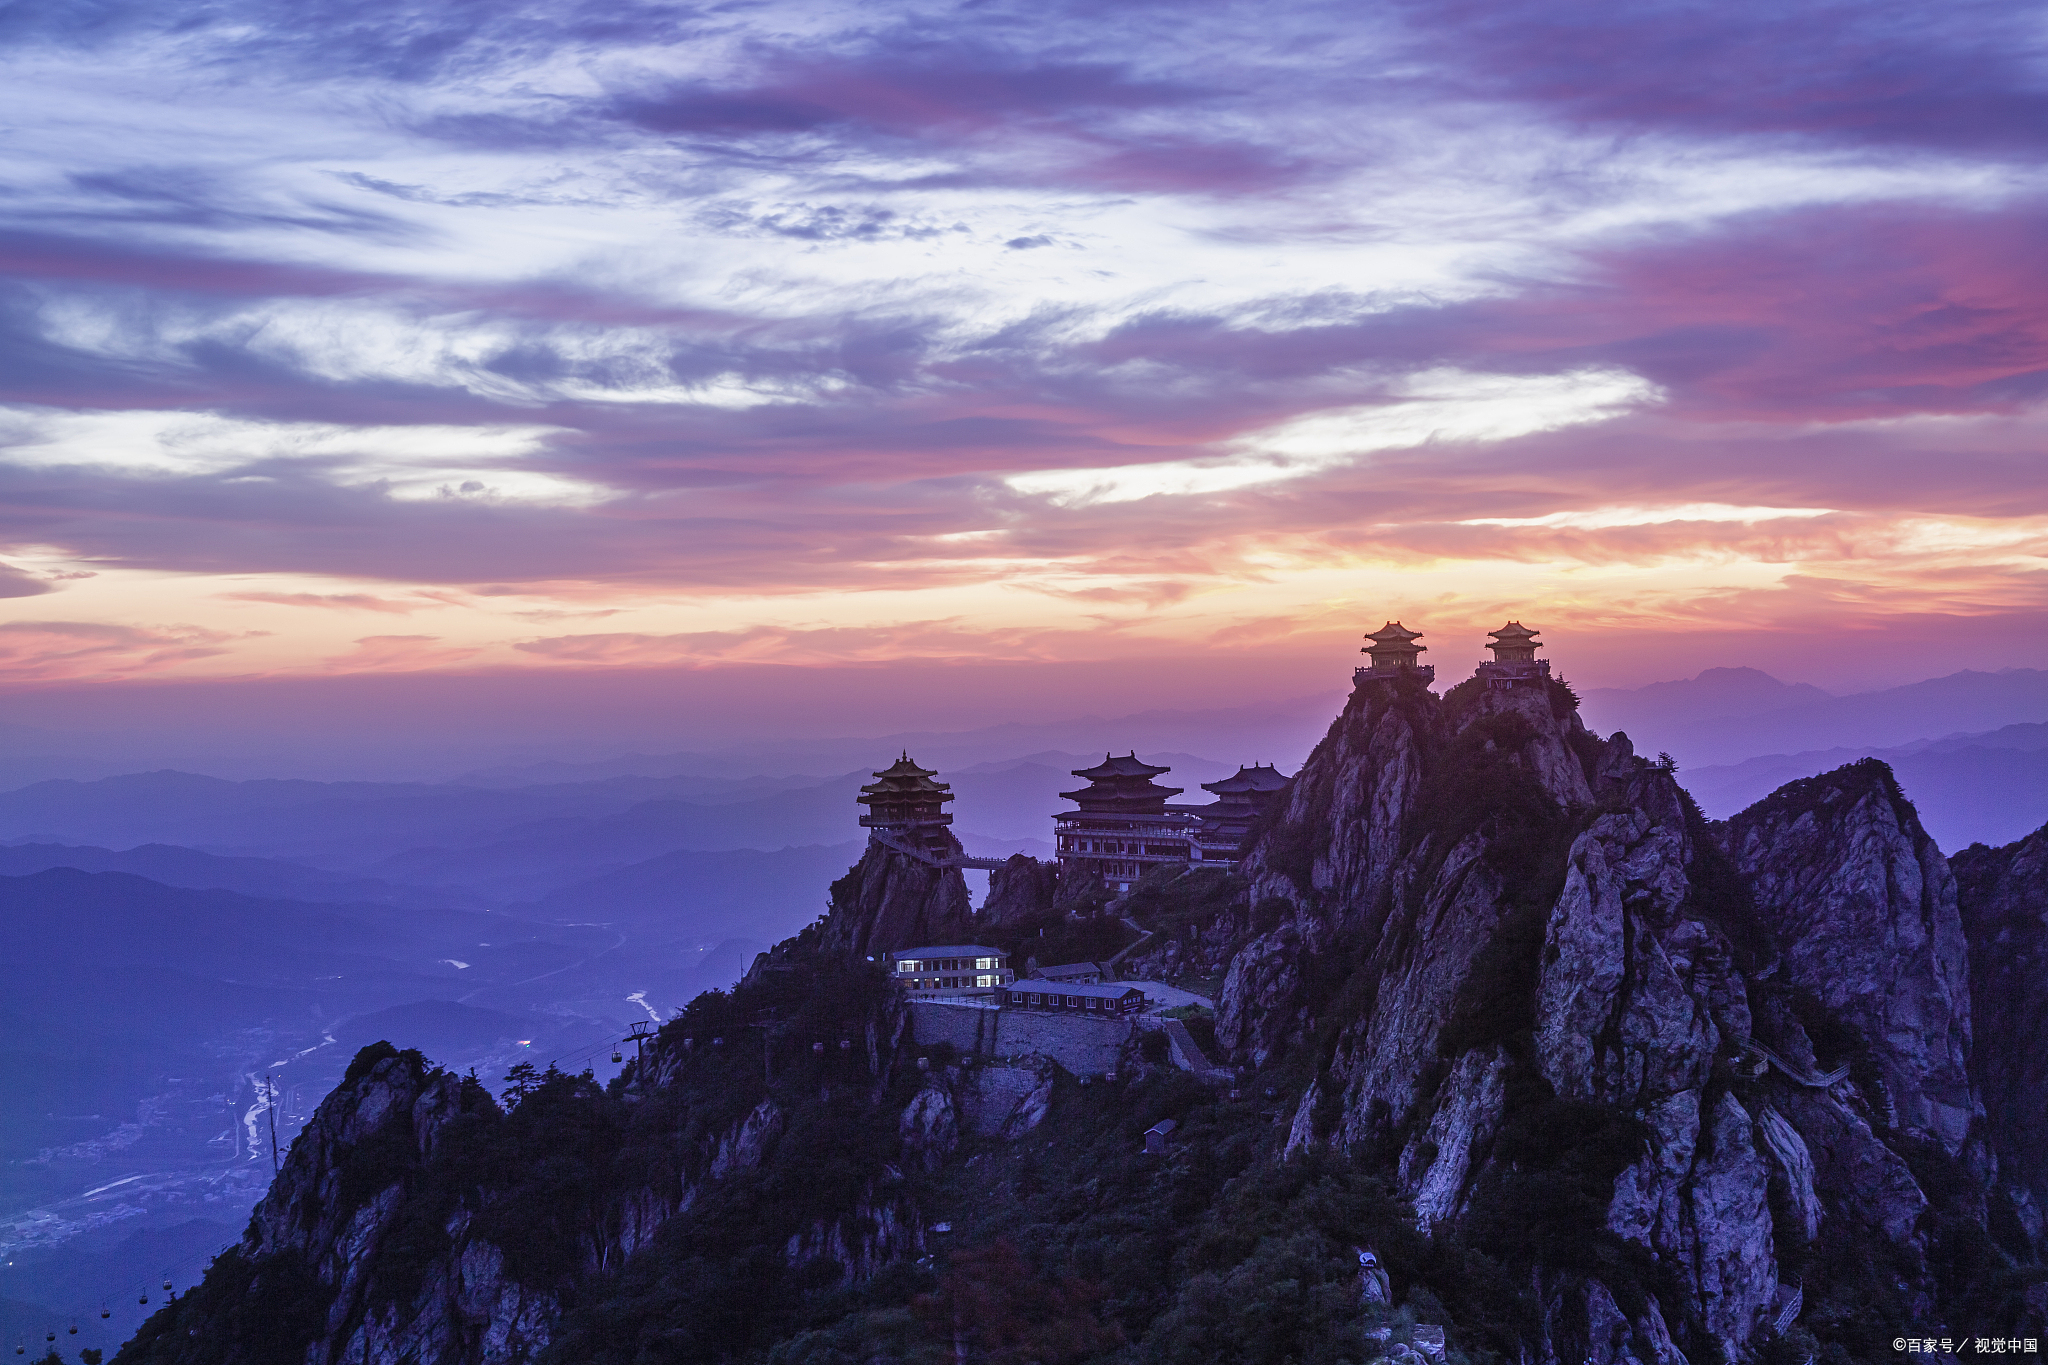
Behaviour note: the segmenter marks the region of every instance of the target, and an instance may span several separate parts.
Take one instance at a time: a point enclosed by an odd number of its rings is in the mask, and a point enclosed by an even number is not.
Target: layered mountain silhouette
[[[2038,841],[1946,859],[1886,764],[1867,759],[1788,784],[1721,823],[1706,819],[1670,767],[1587,729],[1564,685],[1460,686],[1439,697],[1403,676],[1360,686],[1258,833],[1240,873],[1169,868],[1117,901],[1020,856],[995,873],[985,914],[971,912],[959,873],[875,844],[832,888],[825,918],[767,953],[734,991],[700,997],[609,1088],[568,1073],[532,1075],[498,1094],[388,1043],[363,1049],[300,1139],[241,1242],[127,1346],[122,1361],[339,1361],[1376,1360],[1452,1349],[1460,1358],[1568,1362],[1891,1359],[1894,1334],[2044,1336],[2040,1145],[2042,1017],[2028,973],[2048,948]],[[898,939],[969,932],[1016,957],[1032,944],[1124,943],[1137,969],[1222,982],[1212,1031],[1223,1068],[1187,1069],[1138,1029],[1113,1071],[1071,1074],[1051,1056],[970,1055],[927,1038],[872,956]]]

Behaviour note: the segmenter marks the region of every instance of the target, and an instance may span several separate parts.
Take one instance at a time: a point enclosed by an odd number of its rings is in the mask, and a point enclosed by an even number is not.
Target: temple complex
[[[1233,862],[1244,853],[1253,824],[1290,781],[1272,765],[1253,765],[1217,782],[1201,785],[1219,798],[1208,806],[1194,808],[1202,823],[1196,838],[1202,862]]]
[[[1493,660],[1479,663],[1475,675],[1491,689],[1509,690],[1515,687],[1545,687],[1550,677],[1550,661],[1535,658],[1535,651],[1541,644],[1537,633],[1514,620],[1488,634],[1491,642],[1487,647],[1495,654]]]
[[[1364,636],[1371,643],[1360,650],[1370,658],[1370,665],[1355,669],[1354,682],[1358,685],[1370,680],[1412,676],[1426,683],[1434,681],[1434,667],[1419,663],[1419,654],[1428,648],[1414,643],[1424,633],[1407,630],[1399,621],[1389,621],[1380,630]]]
[[[1072,773],[1088,782],[1084,788],[1059,794],[1079,808],[1054,815],[1056,856],[1062,888],[1100,887],[1126,894],[1149,869],[1162,866],[1232,865],[1244,855],[1260,817],[1287,789],[1291,778],[1266,763],[1242,766],[1234,776],[1201,785],[1217,799],[1206,806],[1169,804],[1184,790],[1156,784],[1171,768],[1144,763],[1133,752]],[[1004,865],[996,858],[968,857],[948,829],[954,818],[942,808],[954,799],[950,787],[910,760],[906,751],[893,766],[872,774],[878,780],[860,789],[861,825],[872,830],[871,839],[937,867],[995,869]],[[1493,658],[1478,665],[1475,677],[1489,689],[1546,688],[1552,675],[1549,661],[1537,658],[1538,632],[1514,620],[1488,634]],[[1365,637],[1369,663],[1354,670],[1355,685],[1408,679],[1432,685],[1435,669],[1420,662],[1422,633],[1391,620]],[[978,967],[972,975],[930,983],[914,970],[911,984],[940,992],[990,990]],[[984,957],[985,951],[960,949],[953,957]]]
[[[1160,787],[1152,779],[1170,771],[1169,767],[1147,765],[1131,755],[1120,759],[1106,755],[1102,764],[1072,773],[1089,781],[1087,787],[1060,795],[1079,804],[1079,810],[1055,815],[1055,845],[1063,882],[1070,878],[1093,879],[1117,892],[1128,891],[1150,866],[1184,864],[1198,860],[1201,819],[1184,808],[1169,809],[1166,802],[1185,789]]]
[[[879,781],[862,787],[856,801],[868,809],[858,818],[861,826],[883,833],[888,841],[907,845],[912,849],[953,852],[955,847],[945,828],[952,823],[953,815],[942,810],[942,805],[954,799],[949,784],[933,782],[935,771],[923,769],[907,757],[907,750],[894,766],[871,773]]]

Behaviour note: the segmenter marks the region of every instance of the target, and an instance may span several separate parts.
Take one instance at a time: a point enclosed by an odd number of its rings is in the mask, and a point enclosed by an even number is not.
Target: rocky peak
[[[1055,904],[1059,889],[1059,868],[1056,861],[1043,861],[1019,852],[991,871],[988,891],[978,918],[984,926],[1007,927],[1038,916]]]
[[[908,852],[880,839],[871,839],[858,863],[831,888],[829,909],[823,925],[822,945],[827,951],[864,956],[925,944],[973,942],[974,918],[969,894],[960,869],[938,861],[965,852],[949,830],[930,830],[926,854]]]
[[[360,1052],[340,1085],[323,1102],[290,1151],[277,1180],[254,1212],[241,1249],[250,1257],[289,1252],[303,1256],[329,1284],[345,1274],[348,1261],[360,1254],[363,1228],[377,1222],[379,1198],[431,1155],[445,1126],[463,1112],[492,1102],[473,1082],[430,1069],[418,1053],[401,1052],[387,1044]]]
[[[1970,946],[1970,992],[1973,1033],[1970,1071],[1986,1112],[1988,1140],[1997,1163],[1999,1195],[1992,1211],[1992,1229],[2014,1254],[2039,1257],[2044,1250],[2044,1211],[2048,1211],[2048,1041],[2048,825],[2021,841],[1996,849],[1977,843],[1953,858],[1962,924]]]
[[[1219,1036],[1261,1061],[1307,1034],[1315,1006],[1314,966],[1334,953],[1376,955],[1372,975],[1406,977],[1450,935],[1469,938],[1473,947],[1498,929],[1510,881],[1527,881],[1534,846],[1592,804],[1601,772],[1634,774],[1639,765],[1623,737],[1615,754],[1584,730],[1569,689],[1559,683],[1494,690],[1473,679],[1439,699],[1416,678],[1401,676],[1361,682],[1246,857],[1254,924],[1277,922],[1236,957],[1224,989]],[[1561,844],[1550,860],[1561,864]]]
[[[1967,952],[1952,873],[1884,763],[1867,760],[1786,787],[1729,820],[1722,835],[1728,854],[1749,880],[1758,911],[1779,949],[1778,979],[1813,998],[1843,1031],[1831,1054],[1816,1059],[1823,1067],[1853,1062],[1870,1101],[1901,1131],[1938,1142],[1951,1156],[1961,1152],[1978,1111],[1969,1084],[1970,1014]]]
[[[1582,728],[1568,688],[1457,686],[1440,700],[1409,679],[1365,682],[1312,756],[1248,859],[1256,934],[1233,960],[1217,1034],[1244,1061],[1299,1068],[1307,1079],[1288,1145],[1383,1153],[1428,1226],[1457,1225],[1513,1258],[1533,1255],[1545,1287],[1548,1350],[1590,1360],[1751,1353],[1793,1280],[1874,1237],[1895,1248],[1897,1310],[1927,1312],[1943,1298],[1946,1257],[1915,1231],[1931,1216],[1982,1229],[1983,1163],[1973,1152],[1968,979],[1953,877],[1883,765],[1858,765],[1787,789],[1720,828],[1709,828],[1668,768],[1638,759],[1626,734],[1602,741]],[[1585,1171],[1597,1216],[1545,1252],[1525,1247],[1558,1235],[1557,1223],[1516,1221],[1565,1170]],[[1573,1323],[1610,1322],[1582,1344]]]

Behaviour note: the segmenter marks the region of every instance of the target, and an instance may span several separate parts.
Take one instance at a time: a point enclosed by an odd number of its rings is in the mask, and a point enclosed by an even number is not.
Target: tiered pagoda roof
[[[1489,633],[1490,643],[1487,647],[1492,650],[1497,663],[1529,663],[1535,661],[1535,650],[1541,645],[1537,631],[1532,630],[1515,621],[1511,621],[1503,627]]]
[[[1151,778],[1171,771],[1170,767],[1149,765],[1136,759],[1134,753],[1124,757],[1105,756],[1103,763],[1084,770],[1072,770],[1074,776],[1089,779],[1089,787],[1059,794],[1066,799],[1076,801],[1083,813],[1160,815],[1166,813],[1164,804],[1170,797],[1181,794],[1185,789],[1160,787]]]
[[[1247,767],[1241,767],[1237,774],[1216,782],[1200,784],[1204,790],[1217,794],[1224,802],[1232,804],[1252,804],[1258,802],[1262,794],[1280,791],[1285,788],[1290,780],[1287,776],[1280,774],[1273,765],[1254,765]]]
[[[907,750],[895,765],[872,773],[879,781],[861,788],[857,801],[869,809],[860,819],[862,826],[949,825],[954,817],[941,809],[942,804],[954,799],[949,784],[932,782],[935,771],[923,769],[907,757]]]
[[[1377,673],[1417,668],[1420,653],[1429,648],[1412,643],[1422,637],[1422,632],[1408,630],[1398,622],[1388,622],[1378,631],[1364,636],[1372,643],[1360,650],[1371,658],[1373,671]]]
[[[1204,789],[1217,795],[1217,801],[1196,810],[1203,823],[1199,838],[1205,860],[1234,859],[1241,856],[1255,822],[1291,781],[1270,764],[1243,767],[1231,777],[1203,785]]]

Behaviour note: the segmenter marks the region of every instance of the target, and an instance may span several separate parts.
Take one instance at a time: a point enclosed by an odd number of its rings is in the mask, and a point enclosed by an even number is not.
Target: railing
[[[1772,1328],[1774,1333],[1781,1335],[1791,1326],[1798,1316],[1803,1306],[1803,1288],[1799,1286],[1785,1286],[1781,1285],[1778,1292],[1781,1296],[1790,1293],[1784,1300],[1782,1307],[1773,1321]]]
[[[1747,1041],[1746,1047],[1777,1068],[1784,1076],[1798,1084],[1811,1088],[1827,1088],[1847,1077],[1851,1068],[1846,1064],[1824,1074],[1815,1075],[1796,1068],[1773,1050],[1752,1039]]]
[[[935,868],[943,868],[950,865],[951,855],[938,855],[929,850],[915,846],[888,829],[872,828],[870,832],[871,840]]]
[[[1371,666],[1361,666],[1354,669],[1354,687],[1375,679],[1390,679],[1405,676],[1413,676],[1426,683],[1434,681],[1435,672],[1434,665],[1419,664],[1409,667],[1381,670]]]

